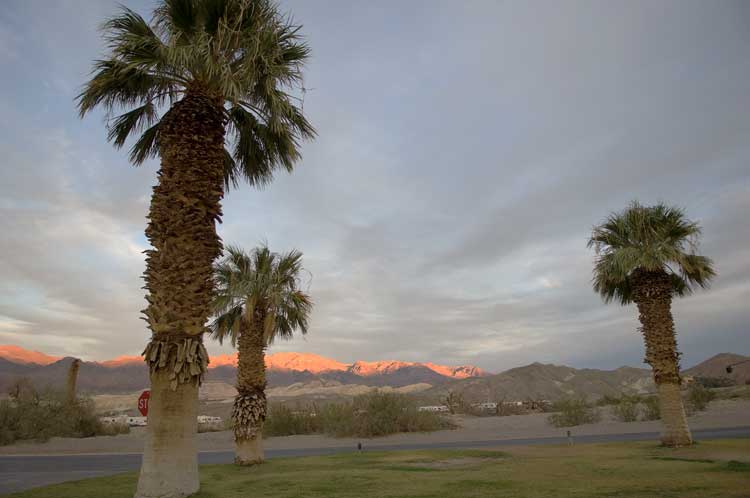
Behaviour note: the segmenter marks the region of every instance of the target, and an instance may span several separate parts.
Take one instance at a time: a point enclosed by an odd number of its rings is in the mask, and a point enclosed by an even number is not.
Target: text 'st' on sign
[[[145,418],[148,414],[148,407],[150,395],[150,391],[147,390],[142,393],[138,399],[138,410]]]

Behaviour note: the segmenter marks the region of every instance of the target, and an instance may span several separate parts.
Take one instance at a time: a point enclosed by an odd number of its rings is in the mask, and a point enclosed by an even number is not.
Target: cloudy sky
[[[314,352],[343,361],[393,359],[479,365],[494,372],[533,361],[606,368],[641,364],[643,355],[635,307],[605,306],[589,287],[593,255],[585,246],[592,226],[633,199],[648,203],[663,200],[682,207],[705,227],[702,251],[716,260],[719,276],[711,290],[679,301],[673,308],[686,366],[719,352],[750,353],[750,97],[750,3],[741,1],[530,2],[526,1],[296,1],[282,3],[303,26],[314,54],[306,74],[306,110],[320,137],[303,148],[304,158],[294,175],[282,174],[263,192],[245,186],[227,195],[220,234],[226,241],[250,248],[265,239],[273,250],[301,249],[313,278],[309,286],[316,304],[309,336],[274,346],[272,350]],[[148,335],[138,311],[144,307],[142,281],[145,217],[157,163],[135,168],[107,143],[102,113],[78,120],[73,100],[103,45],[96,26],[117,9],[115,2],[96,0],[9,0],[0,13],[0,342],[93,360],[141,352]],[[146,15],[154,2],[126,0],[126,4]],[[229,352],[211,343],[211,353]]]

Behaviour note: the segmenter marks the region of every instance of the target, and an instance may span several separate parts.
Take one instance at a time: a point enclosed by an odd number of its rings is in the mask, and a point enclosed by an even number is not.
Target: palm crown
[[[312,303],[308,295],[300,289],[300,275],[303,271],[301,263],[302,253],[295,250],[281,255],[270,251],[267,246],[261,246],[248,254],[239,248],[228,246],[226,256],[215,266],[216,296],[214,303],[215,317],[210,326],[212,336],[221,342],[229,336],[232,346],[236,344],[244,324],[250,324],[259,316],[263,321],[264,344],[268,345],[276,338],[290,339],[297,328],[304,334],[307,332],[309,315],[312,308]]]
[[[621,212],[611,214],[602,225],[595,227],[587,246],[595,248],[597,255],[594,269],[593,286],[606,302],[617,300],[623,305],[633,301],[633,276],[635,271],[667,273],[672,283],[673,293],[679,296],[690,294],[696,286],[706,288],[715,273],[712,260],[695,253],[701,232],[700,226],[686,218],[685,213],[680,209],[660,204],[646,207],[634,201],[628,208]]]
[[[211,97],[222,107],[227,125],[229,150],[225,149],[225,184],[236,186],[243,178],[253,185],[263,186],[272,180],[274,171],[281,166],[290,172],[299,157],[300,140],[315,136],[315,131],[296,104],[297,98],[289,93],[302,85],[302,67],[309,56],[309,49],[299,36],[299,28],[289,18],[280,16],[273,0],[164,0],[156,10],[150,24],[133,11],[123,7],[120,13],[104,23],[103,30],[109,45],[109,56],[96,62],[92,77],[77,98],[81,116],[101,104],[110,116],[116,112],[126,111],[108,120],[109,140],[121,148],[131,135],[140,135],[130,151],[130,160],[137,165],[158,153],[160,112],[167,103],[173,103],[189,92],[201,92]]]

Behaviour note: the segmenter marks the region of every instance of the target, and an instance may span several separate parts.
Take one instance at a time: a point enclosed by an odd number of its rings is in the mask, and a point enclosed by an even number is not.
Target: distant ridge
[[[744,384],[750,382],[750,356],[746,356],[730,353],[720,353],[692,367],[684,372],[695,377],[722,378],[730,378],[737,384]],[[726,366],[737,363],[741,363],[733,367],[731,374],[726,372]]]
[[[450,380],[486,375],[484,371],[474,366],[449,366],[427,363],[394,361],[356,362],[349,364],[311,353],[280,352],[266,356],[269,387],[287,386],[294,383],[304,383],[318,380],[369,386],[383,386],[402,387],[415,384],[438,385]],[[83,362],[79,376],[80,388],[91,392],[125,392],[146,387],[148,383],[147,369],[140,356],[122,356],[114,359],[100,362]],[[71,359],[50,356],[46,354],[8,345],[0,348],[0,371],[0,389],[4,389],[13,379],[22,376],[30,378],[37,383],[50,385],[58,383]],[[208,379],[234,383],[236,376],[237,354],[213,355],[210,360]]]
[[[378,387],[413,390],[413,386],[420,386],[418,396],[431,402],[438,402],[451,391],[462,394],[466,401],[545,399],[555,400],[567,396],[585,396],[593,398],[624,393],[651,393],[654,389],[650,369],[622,367],[613,370],[581,369],[558,365],[535,363],[492,375],[472,366],[451,367],[429,363],[386,361],[344,363],[310,353],[283,353],[268,355],[268,386],[286,396],[325,391],[332,387],[341,392],[358,392],[365,387]],[[40,386],[61,387],[72,358],[59,358],[13,346],[0,346],[0,392],[6,392],[12,383],[23,377]],[[82,362],[79,373],[79,385],[82,393],[129,393],[149,387],[148,371],[140,357],[126,356],[102,362]],[[727,377],[726,365],[750,358],[723,352],[687,370],[684,374],[705,377]],[[236,378],[236,354],[214,356],[206,380],[234,385]],[[750,363],[736,366],[731,377],[736,383],[743,383],[750,379]]]
[[[621,367],[613,370],[581,369],[551,364],[537,363],[508,370],[498,374],[450,381],[419,394],[432,399],[441,399],[450,392],[461,394],[465,400],[471,402],[507,400],[542,399],[555,400],[569,396],[584,396],[593,399],[606,395],[617,396],[623,393],[634,394],[655,393],[651,369],[645,368]],[[698,377],[731,378],[736,384],[743,384],[750,379],[750,362],[735,367],[732,374],[727,374],[726,369],[727,365],[749,359],[750,357],[722,352],[682,372],[686,375]]]
[[[36,351],[27,350],[18,346],[12,345],[0,345],[0,358],[2,358],[15,363],[46,365],[59,361],[62,357],[55,357]]]

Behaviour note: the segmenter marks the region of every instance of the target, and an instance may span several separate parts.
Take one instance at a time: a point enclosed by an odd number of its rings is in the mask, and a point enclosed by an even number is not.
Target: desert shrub
[[[221,422],[210,422],[198,423],[197,431],[198,433],[219,432],[226,430],[226,425],[223,421]]]
[[[318,414],[319,432],[336,437],[342,437],[356,435],[358,431],[358,415],[352,402],[348,403],[331,403],[321,408]]]
[[[265,436],[285,436],[301,434],[310,434],[319,432],[319,419],[313,410],[294,411],[283,405],[270,405],[263,431]]]
[[[659,400],[657,396],[650,396],[644,398],[642,402],[643,409],[642,412],[642,420],[647,421],[658,420],[661,418],[660,413],[660,407]]]
[[[453,427],[449,422],[438,414],[431,412],[420,412],[415,403],[404,395],[376,391],[376,392],[358,396],[353,399],[351,403],[346,403],[329,405],[320,412],[322,432],[339,437],[375,437],[402,432],[425,432]]]
[[[420,412],[414,402],[404,395],[377,391],[373,393],[357,396],[351,402],[331,403],[319,408],[315,406],[297,411],[282,405],[270,406],[263,433],[268,436],[279,436],[320,433],[336,437],[374,437],[403,432],[421,432],[452,428],[451,423],[438,414],[431,412]]]
[[[584,398],[569,398],[558,401],[552,405],[554,413],[548,417],[548,422],[555,427],[568,427],[597,422],[601,418],[598,410],[594,407]]]
[[[100,431],[97,435],[113,436],[121,434],[126,434],[130,433],[130,427],[128,423],[122,422],[113,422],[111,423],[103,423]]]
[[[446,397],[441,400],[442,404],[448,407],[450,413],[453,414],[466,413],[470,412],[470,406],[465,401],[462,394],[457,392],[449,391]]]
[[[596,401],[596,406],[607,406],[618,405],[620,402],[620,397],[609,395],[604,395]]]
[[[596,401],[596,406],[615,406],[620,404],[624,402],[627,403],[633,403],[637,404],[643,401],[643,397],[637,394],[627,394],[623,393],[618,396],[609,395],[605,395],[600,398]]]
[[[728,388],[721,388],[713,391],[716,395],[716,399],[730,399],[734,400],[739,399],[750,399],[750,388],[745,385],[738,385]]]
[[[509,403],[505,403],[504,401],[499,401],[496,410],[495,415],[500,416],[522,415],[530,412],[524,407]]]
[[[688,390],[687,400],[688,410],[692,412],[696,412],[705,410],[710,402],[715,398],[715,393],[698,383],[693,383]]]
[[[695,377],[695,383],[707,388],[715,388],[730,387],[735,385],[735,381],[731,378],[727,377]]]
[[[623,398],[613,407],[613,414],[618,421],[625,422],[634,422],[638,420],[639,409],[639,405],[636,400],[628,398]]]
[[[45,441],[52,437],[89,437],[105,433],[105,429],[95,413],[93,402],[88,399],[78,399],[70,403],[62,392],[52,391],[39,392],[27,385],[24,389],[11,391],[11,399],[0,401],[0,444],[10,444],[17,440],[34,440]]]

